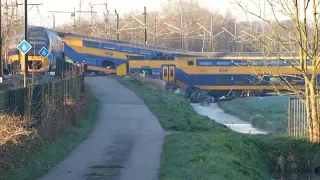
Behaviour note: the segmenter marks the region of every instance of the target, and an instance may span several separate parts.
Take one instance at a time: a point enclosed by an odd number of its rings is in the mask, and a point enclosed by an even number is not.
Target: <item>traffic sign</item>
[[[25,40],[23,40],[17,47],[17,48],[21,53],[25,54],[33,47]]]
[[[49,54],[49,51],[44,47],[37,53],[40,55],[44,58],[48,56],[47,55]]]
[[[51,61],[53,59],[53,55],[50,53],[49,52],[48,59]]]

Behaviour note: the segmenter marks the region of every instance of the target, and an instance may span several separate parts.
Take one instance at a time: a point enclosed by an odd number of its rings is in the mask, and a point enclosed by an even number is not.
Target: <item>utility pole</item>
[[[144,17],[144,25],[145,29],[144,27],[145,31],[144,33],[145,35],[145,43],[147,46],[147,13],[146,6],[144,6],[144,11],[143,15]]]
[[[83,10],[82,9],[82,2],[81,1],[83,0],[79,0],[79,11]],[[81,19],[81,13],[79,13],[78,20],[80,23]]]
[[[1,0],[0,1],[0,73],[1,81],[3,81],[3,63],[2,48],[2,38],[3,40],[2,31],[2,22],[1,24],[2,20],[2,18],[1,14],[2,16],[2,11]]]
[[[94,22],[93,15],[93,7],[92,2],[89,3],[90,7],[90,14],[91,20],[90,27],[92,30],[92,35],[94,31],[94,29],[93,20]]]
[[[153,26],[155,26],[154,30],[155,36],[155,45],[157,45],[157,20],[155,17],[155,25]]]
[[[53,22],[53,29],[55,29],[55,16],[52,12]]]
[[[236,45],[235,50],[237,53],[238,49],[238,44],[237,40],[238,42],[237,37],[237,21],[235,21],[235,31],[234,29],[235,33],[234,31],[235,41],[235,47]]]
[[[213,20],[211,17],[210,30],[211,33],[210,34],[210,51],[213,52]]]
[[[28,42],[28,31],[27,33],[28,25],[28,12],[27,5],[28,7],[27,0],[24,0],[24,37],[27,42]],[[24,56],[24,60],[25,64],[24,62],[25,67],[24,72],[25,70],[24,75],[24,87],[27,87],[27,83],[28,69],[28,51]],[[1,71],[3,71],[2,65],[2,61],[1,64]]]
[[[73,32],[75,32],[76,26],[76,19],[75,21],[76,17],[75,12],[75,6],[72,14],[71,12],[71,16],[73,19],[73,25],[72,26]],[[79,14],[81,14],[80,12]]]
[[[18,5],[18,0],[16,0],[15,3],[15,11],[16,9],[15,15],[15,19],[14,23],[15,27],[15,35],[19,34],[18,33],[18,12],[19,14]]]
[[[92,16],[92,14],[96,14],[98,12],[92,11],[75,11],[75,8],[74,11],[72,15],[74,23],[74,28],[76,23],[75,18],[75,14],[77,13],[81,14],[82,13],[90,13]],[[75,29],[74,30],[75,32]]]
[[[16,10],[14,17],[15,21],[14,19],[15,29],[15,34],[18,34],[18,22],[25,16],[22,16],[18,18],[19,10],[18,12],[18,7],[20,6],[24,6],[24,3],[20,4],[19,2],[18,4],[18,0],[16,0],[15,3],[11,3],[10,6],[8,4],[8,9],[13,8]],[[30,3],[32,4],[27,4],[28,7],[29,5],[32,6],[28,11],[27,9],[27,13],[29,11],[35,6],[44,5],[41,3],[42,4],[38,3]]]
[[[3,37],[4,44],[3,46],[3,42],[1,48],[4,46],[5,48],[4,52],[4,56],[3,57],[1,53],[1,56],[3,60],[1,61],[2,65],[3,66],[1,70],[2,71],[1,73],[1,77],[3,77],[3,68],[4,66],[5,68],[7,64],[8,44],[8,38],[10,35],[10,29],[9,25],[10,27],[9,20],[9,14],[8,1],[6,0],[5,3],[5,10],[4,14],[6,15],[5,26],[4,25],[5,29],[5,31],[4,29],[5,35],[4,33],[1,34],[4,34]]]
[[[102,14],[104,14],[105,31],[107,35],[108,33],[108,27],[107,29],[108,25],[107,27],[108,22],[109,18],[108,20],[109,16],[109,12],[108,9],[107,0],[106,1],[106,3],[102,3],[94,4],[90,3],[91,7],[91,11],[93,10],[93,6],[102,5],[106,6],[105,7],[106,12]],[[92,20],[93,22],[93,17]]]
[[[75,17],[76,12],[80,12],[79,14],[82,12],[80,11],[75,11],[75,7],[73,11],[74,12],[62,11],[49,11],[47,12],[51,12],[54,17],[53,20],[54,18],[54,29],[55,27],[55,17],[53,13],[66,13],[71,14],[71,17],[73,20],[72,28],[74,32],[75,31],[76,25],[76,15]]]
[[[6,35],[8,35],[8,34],[9,28],[8,30],[9,22],[9,14],[8,9],[9,11],[8,4],[7,0],[5,2],[5,10],[4,14],[6,15],[6,21],[5,25],[6,29]]]
[[[119,37],[119,13],[118,15],[116,8],[115,10],[116,17],[117,27],[117,40],[121,39]]]
[[[180,10],[180,22],[181,36],[181,50],[185,49],[184,48],[184,43],[183,39],[184,37],[183,24],[183,20],[182,5],[182,1],[180,0],[179,8]]]

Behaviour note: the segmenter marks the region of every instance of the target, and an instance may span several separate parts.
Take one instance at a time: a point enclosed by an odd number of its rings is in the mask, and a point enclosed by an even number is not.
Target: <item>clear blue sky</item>
[[[80,0],[29,0],[28,3],[43,3],[43,5],[39,6],[39,10],[38,12],[37,7],[33,7],[29,12],[29,23],[31,24],[52,27],[52,13],[48,13],[47,11],[73,11],[74,6],[78,11]],[[109,7],[109,12],[114,12],[115,7],[119,14],[127,13],[133,10],[142,10],[145,5],[149,11],[156,10],[160,10],[162,2],[168,0],[81,0],[83,5],[82,10],[90,11],[89,4],[91,2],[94,4],[104,3],[107,2]],[[212,10],[218,10],[223,12],[227,9],[233,10],[233,6],[230,4],[229,0],[199,0],[200,4]],[[55,14],[56,20],[56,25],[64,23],[72,22],[71,15],[69,14]],[[99,15],[101,19],[105,7],[103,6],[94,6],[94,10],[98,12],[98,17]],[[82,17],[90,19],[90,14],[81,14]],[[21,2],[22,4],[22,0],[18,0]],[[78,17],[77,13],[75,17]]]

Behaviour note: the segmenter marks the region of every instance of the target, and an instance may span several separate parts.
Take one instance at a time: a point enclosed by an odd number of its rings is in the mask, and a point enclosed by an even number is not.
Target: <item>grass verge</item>
[[[85,117],[81,120],[74,126],[68,127],[62,130],[62,134],[57,138],[40,138],[38,137],[30,140],[19,146],[9,146],[10,151],[14,156],[18,157],[20,156],[19,162],[20,164],[11,169],[7,172],[1,174],[1,179],[20,180],[23,179],[29,180],[30,179],[35,179],[40,176],[44,174],[49,170],[56,165],[62,160],[78,145],[90,134],[94,126],[97,119],[98,114],[100,107],[100,103],[96,98],[88,105],[89,109]]]
[[[269,135],[245,135],[234,132],[224,126],[196,113],[188,102],[170,93],[164,92],[160,90],[150,83],[138,84],[128,78],[118,80],[124,85],[135,92],[146,104],[149,108],[158,118],[163,128],[170,131],[180,131],[166,137],[165,142],[161,167],[159,177],[162,180],[204,180],[211,179],[224,180],[235,179],[240,180],[269,179],[276,176],[288,176],[300,171],[309,171],[320,164],[320,159],[317,153],[320,149],[320,146],[310,144],[302,140],[296,140],[281,136]]]
[[[258,97],[237,99],[230,101],[219,102],[219,105],[225,112],[236,116],[245,121],[248,121],[255,126],[273,133],[285,133],[287,129],[287,119],[286,112],[287,114],[288,97],[282,96],[272,96],[270,97]]]

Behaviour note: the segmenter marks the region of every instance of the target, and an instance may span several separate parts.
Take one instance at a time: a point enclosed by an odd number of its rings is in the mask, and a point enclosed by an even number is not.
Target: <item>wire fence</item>
[[[290,136],[299,137],[303,137],[307,136],[308,131],[307,120],[306,106],[305,105],[300,99],[294,97],[290,97],[289,99],[288,106],[288,133]]]
[[[68,99],[80,100],[83,99],[84,93],[84,75],[79,75],[70,78],[60,79],[54,81],[50,81],[46,83],[30,85],[28,87],[8,90],[4,90],[0,91],[0,113],[14,113],[17,115],[25,116],[28,109],[26,108],[30,107],[31,109],[32,117],[38,120],[41,118],[41,113],[42,109],[45,105],[45,103],[49,103],[56,106],[62,106],[64,102]]]

